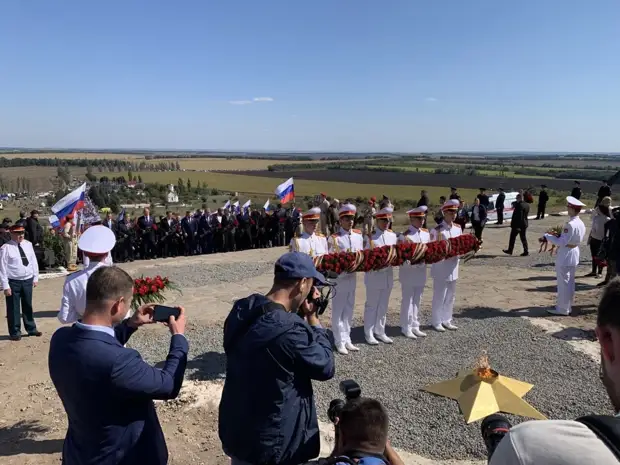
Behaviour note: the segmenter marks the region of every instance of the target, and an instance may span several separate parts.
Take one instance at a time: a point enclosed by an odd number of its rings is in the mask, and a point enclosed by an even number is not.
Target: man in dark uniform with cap
[[[10,224],[5,222],[1,222],[3,223],[0,223],[0,247],[11,240],[11,237],[9,232]]]
[[[489,208],[489,197],[486,193],[486,188],[479,188],[480,192],[477,196],[478,199],[480,199],[480,205],[484,206],[487,211]]]
[[[450,200],[461,200],[461,196],[458,194],[457,189],[456,187],[451,187],[451,193],[449,197]]]
[[[571,196],[578,200],[579,200],[582,194],[582,192],[580,186],[580,182],[578,181],[574,181],[574,186],[571,192]]]
[[[495,207],[497,215],[497,225],[502,225],[504,220],[504,210],[505,196],[504,189],[500,187],[498,190],[499,192],[495,202]]]
[[[540,219],[544,219],[545,215],[545,211],[546,205],[549,199],[548,193],[546,191],[547,186],[543,184],[544,185],[541,185],[542,190],[539,194],[538,205],[536,220]]]

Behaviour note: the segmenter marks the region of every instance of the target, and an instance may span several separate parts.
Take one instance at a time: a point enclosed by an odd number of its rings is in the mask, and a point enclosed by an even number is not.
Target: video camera
[[[322,315],[325,311],[329,303],[329,301],[332,296],[332,290],[336,285],[335,281],[338,276],[339,275],[331,271],[324,271],[323,274],[328,282],[327,286],[316,282],[315,281],[314,285],[319,291],[321,295],[314,299],[310,294],[307,298],[308,303],[314,304],[318,316]]]
[[[358,383],[353,380],[344,380],[339,383],[340,390],[344,395],[346,399],[333,399],[330,403],[327,413],[328,417],[332,423],[336,423],[339,416],[346,403],[347,402],[359,398],[361,395],[361,388]]]
[[[481,433],[487,449],[487,455],[489,462],[492,456],[500,442],[509,431],[512,426],[506,417],[498,414],[493,414],[483,419],[481,426]]]

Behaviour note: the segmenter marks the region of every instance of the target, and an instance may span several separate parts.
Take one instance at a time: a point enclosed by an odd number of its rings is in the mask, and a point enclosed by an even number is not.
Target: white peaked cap
[[[116,242],[115,234],[108,228],[102,225],[96,225],[88,228],[81,236],[78,242],[78,246],[82,251],[94,254],[102,254],[110,252],[113,248]]]
[[[355,205],[350,204],[346,203],[348,204],[343,204],[339,209],[339,214],[340,216],[345,215],[354,215],[357,211]]]
[[[571,196],[566,197],[566,198],[568,205],[576,207],[585,207],[586,205],[584,203],[572,196]]]
[[[428,208],[427,206],[420,206],[407,211],[407,214],[411,217],[424,217],[426,212],[427,212]]]

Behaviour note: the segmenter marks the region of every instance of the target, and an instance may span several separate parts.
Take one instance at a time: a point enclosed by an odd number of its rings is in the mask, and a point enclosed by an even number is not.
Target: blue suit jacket
[[[101,331],[87,330],[76,326],[59,328],[53,336],[50,343],[49,364],[50,375],[67,413],[69,425],[63,448],[63,465],[124,465],[133,464],[166,465],[168,454],[164,436],[156,414],[153,399],[171,399],[176,397],[180,390],[187,361],[188,343],[184,336],[176,335],[171,338],[170,350],[163,369],[157,369],[144,362],[137,351],[123,347],[135,329],[130,328],[125,322],[115,328],[116,338]]]

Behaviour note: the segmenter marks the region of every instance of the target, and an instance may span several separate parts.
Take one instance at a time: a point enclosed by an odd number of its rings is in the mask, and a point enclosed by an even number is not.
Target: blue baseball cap
[[[329,285],[325,277],[319,272],[315,268],[313,260],[309,255],[299,252],[288,252],[280,257],[275,264],[275,276],[284,279],[295,279],[312,278],[322,285]]]

